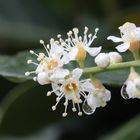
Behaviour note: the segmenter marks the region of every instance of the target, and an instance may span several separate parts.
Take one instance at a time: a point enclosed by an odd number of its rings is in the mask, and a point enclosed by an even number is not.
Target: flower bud
[[[136,98],[140,98],[140,76],[137,72],[133,71],[129,74],[128,78],[124,84],[121,89],[121,94],[124,99]]]
[[[95,63],[98,64],[96,65],[102,68],[105,68],[110,65],[110,58],[108,54],[106,53],[101,53],[97,55],[95,59]]]
[[[46,72],[42,72],[38,74],[37,79],[37,80],[40,85],[44,85],[48,83],[49,82],[48,79],[48,74]]]
[[[122,56],[117,52],[112,52],[108,53],[108,54],[110,58],[110,64],[113,64],[117,63],[122,62]]]

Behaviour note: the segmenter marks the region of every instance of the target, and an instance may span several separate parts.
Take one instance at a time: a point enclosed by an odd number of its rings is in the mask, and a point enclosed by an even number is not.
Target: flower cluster
[[[94,34],[90,33],[88,35],[88,29],[89,28],[85,27],[83,37],[79,35],[79,31],[78,28],[74,28],[67,33],[67,38],[63,39],[60,34],[57,35],[57,39],[55,41],[52,37],[49,44],[45,44],[43,40],[40,40],[40,43],[44,46],[45,52],[36,53],[32,50],[30,50],[30,53],[36,56],[36,62],[34,62],[30,59],[26,61],[29,64],[34,64],[36,67],[35,71],[27,72],[24,75],[28,76],[32,74],[34,75],[33,80],[38,82],[41,85],[51,84],[53,90],[47,91],[47,97],[53,94],[56,95],[56,103],[52,106],[52,110],[55,111],[60,101],[64,100],[64,111],[62,114],[63,117],[67,116],[67,112],[68,106],[72,106],[72,111],[75,112],[77,111],[78,115],[81,116],[83,112],[88,115],[93,113],[99,107],[104,107],[111,98],[111,92],[105,88],[101,82],[95,78],[94,74],[88,73],[83,79],[84,69],[86,69],[84,64],[87,57],[87,52],[91,57],[95,57],[94,61],[96,65],[102,69],[102,71],[107,68],[111,65],[115,65],[122,62],[122,56],[118,52],[100,53],[102,48],[101,46],[97,47],[91,47],[92,43],[97,37],[98,28],[96,28]],[[134,54],[135,58],[138,58],[139,45],[140,37],[140,28],[135,26],[135,24],[129,23],[125,23],[123,26],[119,27],[121,34],[121,38],[119,38],[114,36],[110,36],[106,39],[116,42],[122,42],[124,43],[116,47],[119,52],[123,52],[129,50]],[[140,78],[139,74],[135,72],[134,67],[133,67],[129,76],[121,90],[121,93],[124,98],[140,98]],[[76,61],[80,66],[70,71],[67,66],[71,61]]]
[[[40,42],[44,47],[46,51],[45,53],[40,52],[39,54],[36,53],[32,50],[30,50],[30,53],[35,55],[37,58],[38,63],[31,61],[33,60],[28,60],[27,63],[36,65],[37,67],[35,71],[27,72],[24,74],[28,77],[31,73],[37,75],[32,79],[36,81],[41,85],[50,84],[52,85],[52,91],[47,91],[47,96],[51,96],[49,95],[54,94],[58,97],[56,99],[56,103],[53,107],[52,105],[52,110],[55,110],[58,104],[63,97],[65,99],[64,104],[65,110],[64,108],[64,112],[62,115],[64,118],[67,114],[67,110],[68,104],[71,100],[72,106],[72,111],[74,112],[78,110],[78,115],[81,117],[82,113],[80,105],[82,102],[84,107],[83,99],[85,103],[87,100],[89,107],[90,105],[93,111],[96,107],[103,106],[107,103],[106,102],[110,100],[110,93],[109,91],[109,95],[106,95],[106,89],[98,88],[96,88],[92,81],[93,80],[89,78],[87,79],[81,79],[82,74],[83,70],[79,68],[75,68],[72,72],[67,69],[63,67],[71,61],[77,61],[78,63],[85,60],[87,53],[92,56],[96,56],[101,51],[101,47],[89,47],[92,43],[97,37],[98,28],[95,29],[95,33],[93,36],[90,32],[90,34],[87,33],[89,28],[85,27],[84,34],[84,36],[78,36],[79,31],[77,28],[73,28],[73,30],[67,33],[68,37],[66,40],[62,39],[60,34],[57,36],[59,40],[50,39],[50,43],[46,45],[45,44],[43,40],[40,40]]]
[[[113,36],[110,36],[106,39],[111,40],[114,42],[123,42],[122,44],[117,46],[116,49],[120,52],[124,52],[128,50],[133,54],[135,60],[139,60],[140,44],[140,27],[135,27],[137,26],[133,23],[130,23],[128,22],[123,25],[119,27],[120,32],[121,36],[121,38]],[[135,98],[140,98],[140,75],[136,72],[134,67],[132,66],[131,65],[130,72],[130,73],[127,79],[121,89],[121,94],[124,99]]]

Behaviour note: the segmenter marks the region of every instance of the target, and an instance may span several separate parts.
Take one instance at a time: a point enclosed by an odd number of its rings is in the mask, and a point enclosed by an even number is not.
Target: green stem
[[[139,60],[140,56],[139,58],[139,51],[136,51],[132,53],[135,60]]]
[[[92,81],[95,81],[96,79],[92,73],[90,73],[89,76]]]
[[[85,68],[85,66],[83,61],[78,61],[78,63],[80,67],[81,68]]]
[[[108,67],[103,69],[104,68],[96,67],[84,68],[83,71],[84,74],[90,74],[91,73],[92,74],[104,72],[109,71],[117,70],[124,69],[132,67],[140,67],[140,60],[135,60],[137,61],[132,61],[119,63],[113,64],[109,66]]]
[[[135,72],[135,67],[131,66],[130,68],[130,72]]]

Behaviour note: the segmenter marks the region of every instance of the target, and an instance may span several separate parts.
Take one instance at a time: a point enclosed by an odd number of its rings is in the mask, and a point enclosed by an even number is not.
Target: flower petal
[[[69,75],[70,71],[69,73],[69,70],[65,69],[59,69],[55,71],[50,77],[51,80],[55,82],[58,82],[59,80],[63,80],[65,76]]]
[[[98,96],[100,98],[104,101],[106,102],[110,100],[111,98],[111,92],[109,90],[105,89],[105,91],[99,93]]]
[[[66,51],[65,53],[64,51],[63,56],[61,60],[62,63],[64,64],[68,64],[70,62],[70,58],[68,53]]]
[[[133,38],[139,41],[140,41],[140,28],[137,28],[136,30],[132,32]]]
[[[75,60],[78,52],[78,48],[74,47],[70,50],[69,54],[70,60]]]
[[[50,83],[50,81],[47,73],[46,72],[42,72],[37,75],[37,80],[40,85],[44,85]]]
[[[53,89],[55,94],[58,96],[62,95],[61,94],[60,90],[55,90],[60,88],[61,87],[57,84],[56,83],[52,83],[52,89]]]
[[[87,98],[87,102],[89,106],[93,109],[97,109],[96,108],[101,106],[101,102],[100,99],[92,94],[89,94]]]
[[[116,43],[118,42],[122,42],[123,41],[122,38],[117,37],[113,36],[109,36],[108,38],[107,36],[107,40],[111,40]]]
[[[62,54],[64,50],[64,48],[62,46],[58,45],[55,43],[54,42],[51,46],[50,53],[50,55],[57,54]]]
[[[96,56],[99,52],[100,54],[101,49],[103,48],[101,47],[96,47],[92,48],[88,47],[87,49],[86,47],[87,52],[92,56]]]
[[[36,69],[36,73],[39,74],[37,73],[43,72],[44,68],[45,67],[41,64],[39,64]]]
[[[82,83],[81,84],[82,89],[87,92],[92,93],[93,93],[95,89],[92,83],[88,80],[87,80]],[[81,80],[81,82],[82,82],[82,81]]]
[[[129,81],[127,82],[126,91],[129,96],[129,98],[134,98],[135,96],[135,94],[137,90],[136,91],[136,87],[135,83],[131,82],[133,81]]]
[[[127,51],[130,46],[130,43],[127,42],[122,44],[117,46],[116,48],[119,52],[123,52]]]
[[[136,86],[140,87],[140,77],[137,77],[134,81],[134,82],[136,85]]]
[[[119,27],[119,30],[124,34],[128,32],[130,32],[136,30],[137,27],[136,26],[134,23],[127,22],[123,24],[123,25]]]
[[[73,70],[72,73],[73,78],[79,79],[81,76],[83,72],[83,70],[79,68],[77,68]]]

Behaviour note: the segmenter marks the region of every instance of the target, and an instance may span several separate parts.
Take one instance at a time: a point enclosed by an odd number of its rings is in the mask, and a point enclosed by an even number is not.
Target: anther
[[[51,91],[48,91],[47,94],[47,96],[50,96],[51,95]]]
[[[60,38],[61,38],[61,34],[58,34],[57,37]]]
[[[72,110],[74,112],[76,112],[76,108],[73,107]]]
[[[78,112],[78,116],[82,116],[82,112]]]
[[[44,41],[42,40],[40,40],[40,44],[44,44]]]
[[[26,72],[25,75],[28,76],[30,75],[30,72]]]
[[[79,32],[78,28],[73,28],[73,32],[77,34]]]
[[[29,51],[31,52],[29,53],[34,54],[34,51],[32,50]]]
[[[56,110],[56,106],[52,106],[52,109],[53,111]]]
[[[32,60],[27,60],[27,64],[31,64],[32,62]]]
[[[63,113],[62,116],[65,117],[67,116],[67,113]]]
[[[99,30],[99,28],[97,28],[96,27],[95,32],[98,32]]]
[[[34,77],[33,80],[36,81],[37,81],[37,77]]]

